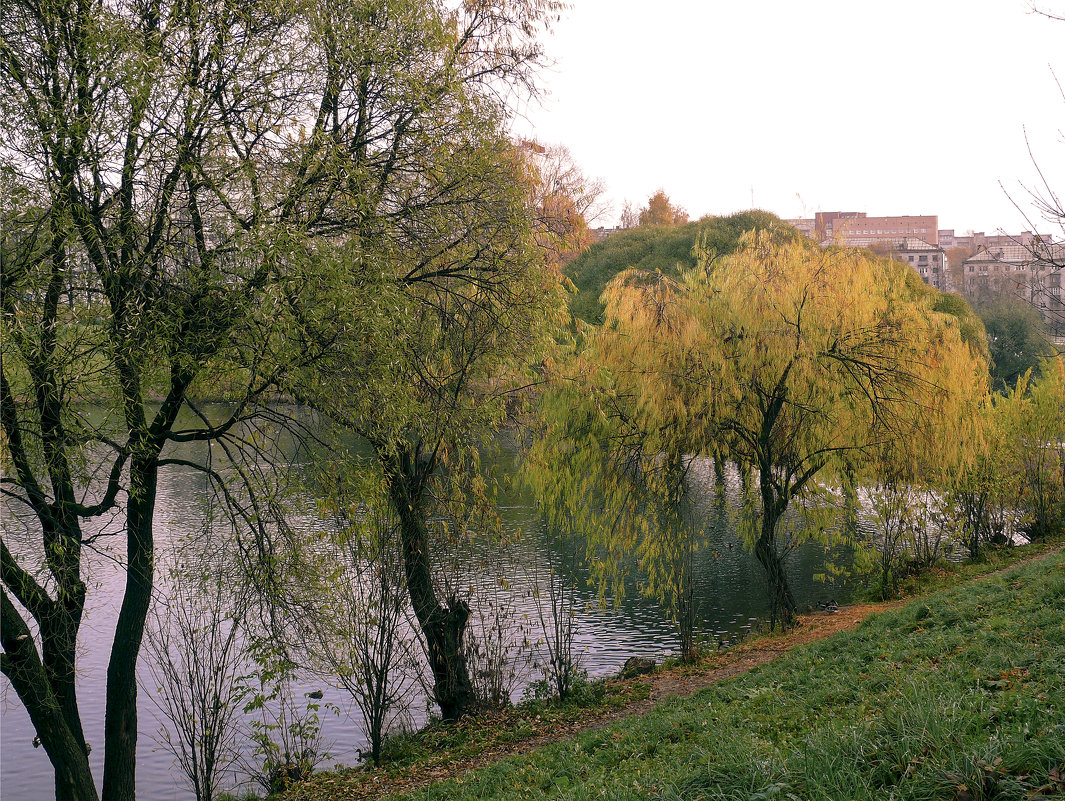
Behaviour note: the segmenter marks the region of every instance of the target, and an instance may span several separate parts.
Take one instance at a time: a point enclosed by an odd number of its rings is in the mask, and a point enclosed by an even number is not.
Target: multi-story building
[[[1033,239],[1028,247],[1016,244],[987,248],[962,263],[963,291],[968,298],[977,299],[995,294],[1012,294],[1030,304],[1040,312],[1054,336],[1065,336],[1065,294],[1063,294],[1062,275],[1065,270],[1065,244],[1052,244]]]
[[[813,219],[805,218],[796,218],[794,219],[786,219],[785,222],[791,225],[808,238],[817,240],[815,222]]]
[[[939,245],[946,249],[957,247],[964,247],[973,249],[1017,246],[1028,247],[1039,237],[1031,232],[1025,231],[1018,234],[997,234],[989,235],[982,232],[969,231],[966,235],[955,235],[954,229],[940,229],[938,233]]]
[[[948,292],[955,291],[945,251],[941,246],[931,244],[915,237],[907,237],[894,248],[890,255],[897,260],[907,263],[916,270],[924,282],[941,291]]]
[[[927,284],[943,291],[952,291],[954,287],[948,269],[947,258],[939,239],[938,217],[933,215],[869,217],[865,212],[817,212],[813,219],[792,219],[787,221],[807,236],[826,245],[838,245],[869,248],[911,265]]]
[[[895,240],[912,237],[920,239],[929,244],[938,246],[938,215],[868,217],[865,212],[816,212],[814,220],[814,226],[818,238],[827,244],[853,245],[855,240]]]
[[[601,226],[591,230],[591,233],[595,241],[599,242],[620,231],[625,230],[623,227],[603,227]]]
[[[848,237],[844,243],[849,246],[868,248],[876,252],[907,264],[915,269],[924,282],[942,291],[955,291],[948,269],[948,260],[943,248],[929,243],[916,237],[900,237],[892,239],[875,237]]]

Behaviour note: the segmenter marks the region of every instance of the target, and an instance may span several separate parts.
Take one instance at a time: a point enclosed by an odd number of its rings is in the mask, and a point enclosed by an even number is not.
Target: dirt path
[[[501,710],[476,721],[474,725],[504,728],[509,724],[533,729],[528,735],[472,755],[458,755],[450,751],[414,766],[388,771],[351,771],[344,774],[324,774],[294,788],[284,797],[286,801],[360,801],[423,789],[434,783],[456,778],[512,755],[522,754],[551,743],[571,738],[582,732],[603,727],[626,717],[644,714],[669,696],[689,696],[706,687],[743,674],[782,655],[794,647],[818,641],[840,632],[853,630],[870,615],[897,608],[911,601],[913,597],[891,602],[855,604],[839,608],[836,612],[800,616],[798,625],[787,633],[764,636],[709,657],[697,665],[682,666],[639,677],[638,681],[650,686],[646,697],[615,710],[599,714],[591,714],[573,722],[545,721],[541,727],[526,718],[519,719],[513,710]],[[1000,574],[1028,562],[1046,557],[1048,553],[1041,553],[1018,561],[978,578]]]
[[[552,721],[541,731],[533,731],[529,736],[494,747],[488,751],[472,756],[441,754],[440,758],[390,773],[386,771],[357,772],[331,778],[324,775],[292,790],[285,797],[287,801],[319,799],[341,799],[358,801],[422,789],[434,783],[459,777],[509,756],[525,753],[545,745],[570,738],[584,731],[603,727],[625,717],[644,714],[667,697],[691,695],[703,688],[745,673],[782,655],[794,647],[824,639],[839,632],[852,630],[869,615],[900,606],[903,602],[859,604],[842,607],[833,613],[800,616],[799,625],[787,633],[765,636],[713,656],[694,666],[682,666],[639,677],[639,681],[651,686],[647,696],[622,708],[590,716],[569,724]],[[483,726],[505,726],[508,712],[504,711],[485,719]]]

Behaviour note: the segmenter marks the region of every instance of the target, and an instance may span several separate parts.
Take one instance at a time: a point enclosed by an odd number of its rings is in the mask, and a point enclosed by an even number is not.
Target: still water
[[[466,577],[473,590],[471,626],[494,625],[482,612],[489,601],[492,610],[507,608],[512,642],[538,639],[537,618],[530,606],[534,585],[553,568],[576,588],[576,644],[582,666],[592,678],[616,673],[627,658],[637,655],[660,659],[677,653],[679,644],[675,626],[656,603],[639,595],[635,576],[623,597],[602,602],[581,563],[559,553],[559,539],[549,536],[529,494],[513,488],[499,494],[499,510],[506,532],[515,536],[503,551],[480,547],[460,560],[467,565],[492,563]],[[695,465],[695,511],[705,521],[709,540],[697,556],[694,570],[697,629],[712,642],[735,640],[769,614],[762,568],[740,544],[726,514],[711,501],[710,471],[705,463]],[[102,683],[125,576],[115,555],[102,546],[86,555],[90,598],[79,640],[79,701],[88,741],[98,746],[89,756],[97,779],[102,775],[104,697]],[[0,792],[4,801],[28,801],[53,797],[51,766],[42,748],[33,748],[34,732],[24,709],[5,678],[0,680]],[[142,651],[139,703],[138,796],[155,801],[188,801],[193,797],[168,750],[159,745],[163,718],[150,698],[153,687],[150,670]],[[155,523],[160,550],[203,526],[203,474],[183,467],[170,467],[161,481]],[[309,678],[295,692],[298,700],[306,690],[323,690],[323,702],[336,709],[322,714],[322,729],[333,763],[354,765],[366,744],[358,711],[342,691]],[[817,581],[829,557],[820,546],[806,545],[790,554],[789,575],[800,608],[833,598],[845,601],[851,591],[843,580]],[[15,547],[32,548],[33,536],[6,507],[2,510],[5,539]],[[529,654],[515,649],[512,656],[518,669],[509,689],[515,701],[527,684],[541,675],[523,660]],[[516,469],[514,450],[505,448],[493,467],[503,475]],[[423,696],[411,704],[410,719],[417,726],[427,718]],[[121,518],[101,522],[97,534],[121,531]],[[321,527],[321,521],[305,520],[304,526]],[[230,784],[237,786],[243,777],[233,776]]]

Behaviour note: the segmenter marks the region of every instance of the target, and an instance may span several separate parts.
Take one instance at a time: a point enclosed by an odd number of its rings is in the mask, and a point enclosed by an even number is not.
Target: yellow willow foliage
[[[774,464],[802,467],[883,440],[905,440],[924,428],[927,440],[951,420],[968,417],[986,392],[986,365],[961,341],[956,318],[932,311],[929,298],[912,294],[902,269],[857,251],[824,250],[802,243],[778,243],[769,233],[750,236],[737,255],[713,264],[706,260],[679,285],[658,276],[623,273],[606,291],[608,324],[598,340],[594,358],[611,371],[615,388],[630,395],[645,431],[657,433],[664,451],[680,445],[685,453],[699,454],[724,445],[735,458],[771,456]],[[778,428],[771,442],[767,425]]]
[[[867,472],[877,459],[904,460],[913,475],[932,464],[939,471],[974,447],[964,421],[973,418],[987,392],[986,362],[961,340],[958,318],[932,310],[935,295],[906,274],[910,268],[854,250],[826,249],[760,232],[747,235],[737,253],[720,260],[697,243],[698,267],[678,281],[634,270],[619,274],[604,292],[605,325],[586,333],[585,345],[570,371],[544,399],[545,435],[531,456],[529,474],[555,521],[581,530],[593,542],[596,575],[618,586],[618,561],[623,554],[635,554],[659,598],[676,594],[678,533],[658,523],[683,516],[677,502],[685,490],[684,471],[693,456],[725,457],[759,472],[779,515],[793,499],[805,499],[838,471]],[[754,538],[760,510],[752,504],[747,532]],[[698,524],[688,525],[688,545],[702,541]]]

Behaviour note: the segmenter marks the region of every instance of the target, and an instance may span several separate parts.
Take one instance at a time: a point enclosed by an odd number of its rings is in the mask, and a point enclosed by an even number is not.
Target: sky
[[[547,96],[523,108],[514,130],[542,143],[566,145],[587,175],[603,179],[612,209],[597,224],[612,225],[626,200],[639,207],[660,187],[693,218],[757,207],[785,217],[812,217],[815,211],[865,211],[871,216],[936,214],[942,229],[1015,232],[1032,228],[1021,213],[1028,214],[1037,230],[1062,235],[1035,216],[1026,188],[1038,188],[1039,176],[1028,147],[1051,186],[1065,197],[1065,101],[1054,75],[1065,85],[1065,23],[1034,14],[1028,0],[894,0],[877,4],[847,0],[576,0],[543,41],[553,65],[540,76]],[[1043,0],[1050,9],[1065,17],[1065,0]]]

